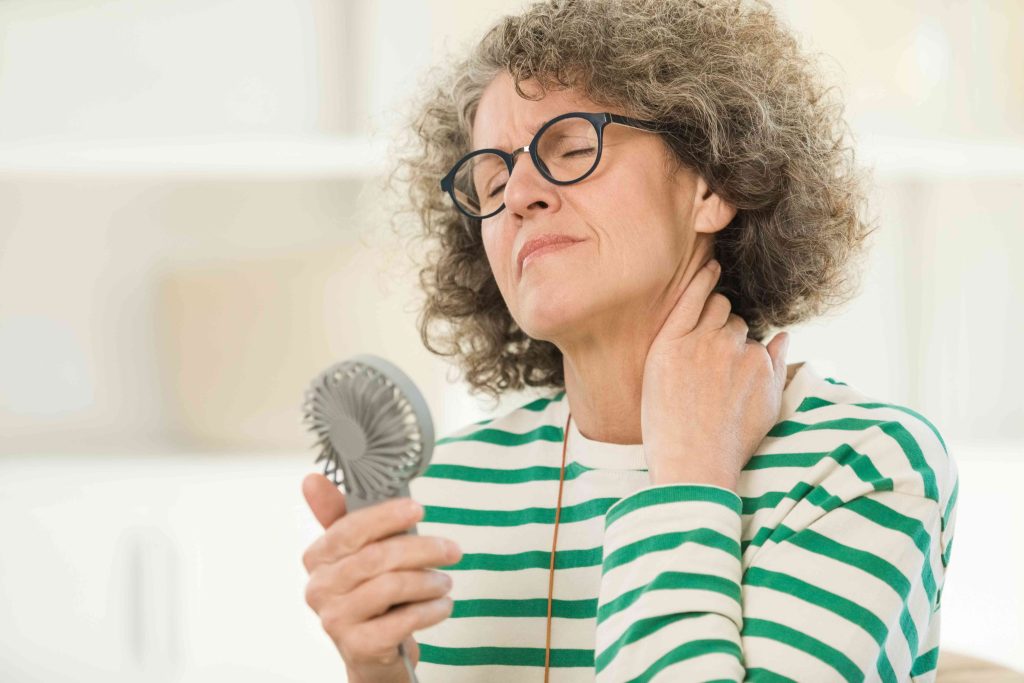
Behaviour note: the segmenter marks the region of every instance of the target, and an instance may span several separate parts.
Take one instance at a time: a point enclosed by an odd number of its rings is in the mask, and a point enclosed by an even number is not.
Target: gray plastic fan
[[[425,472],[429,465],[435,440],[433,424],[426,402],[414,383],[398,367],[379,357],[363,353],[328,368],[314,379],[303,404],[303,420],[318,437],[317,445],[321,450],[315,462],[324,461],[325,476],[345,487],[347,513],[396,497],[410,497],[409,480]],[[398,648],[412,681],[418,681],[401,642]],[[415,524],[406,533],[417,534]]]

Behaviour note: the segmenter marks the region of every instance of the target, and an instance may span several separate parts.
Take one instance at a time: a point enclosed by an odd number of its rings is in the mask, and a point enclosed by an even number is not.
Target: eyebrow
[[[528,131],[529,136],[532,138],[549,119],[544,120],[539,122],[532,126]],[[492,145],[489,146],[476,148],[474,151],[477,149],[491,149],[496,148]]]

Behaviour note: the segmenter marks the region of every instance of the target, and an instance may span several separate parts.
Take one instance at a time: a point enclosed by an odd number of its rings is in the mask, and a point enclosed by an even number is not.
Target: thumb
[[[775,376],[779,387],[785,387],[786,365],[786,356],[789,346],[790,336],[788,332],[780,332],[767,344],[767,349],[772,360]]]
[[[344,494],[327,477],[320,473],[311,473],[302,480],[302,492],[312,512],[323,528],[327,528],[346,513],[346,504]]]

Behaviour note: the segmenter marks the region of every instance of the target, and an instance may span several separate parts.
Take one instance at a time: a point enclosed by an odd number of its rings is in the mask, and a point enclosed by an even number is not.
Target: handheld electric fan
[[[314,379],[303,403],[303,420],[319,439],[314,446],[321,449],[315,462],[324,461],[325,476],[345,487],[347,513],[396,497],[410,497],[408,482],[422,474],[429,465],[435,441],[433,423],[425,400],[415,385],[399,368],[377,356],[361,354],[327,368]],[[412,682],[418,680],[401,642],[398,647]],[[404,533],[416,534],[415,525]]]

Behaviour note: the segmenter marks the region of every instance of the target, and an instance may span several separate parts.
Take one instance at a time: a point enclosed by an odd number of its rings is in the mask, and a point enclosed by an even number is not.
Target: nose
[[[521,217],[531,213],[557,205],[558,199],[557,187],[544,178],[530,156],[528,145],[513,151],[513,168],[504,190],[505,209]],[[519,161],[524,155],[526,160]]]

